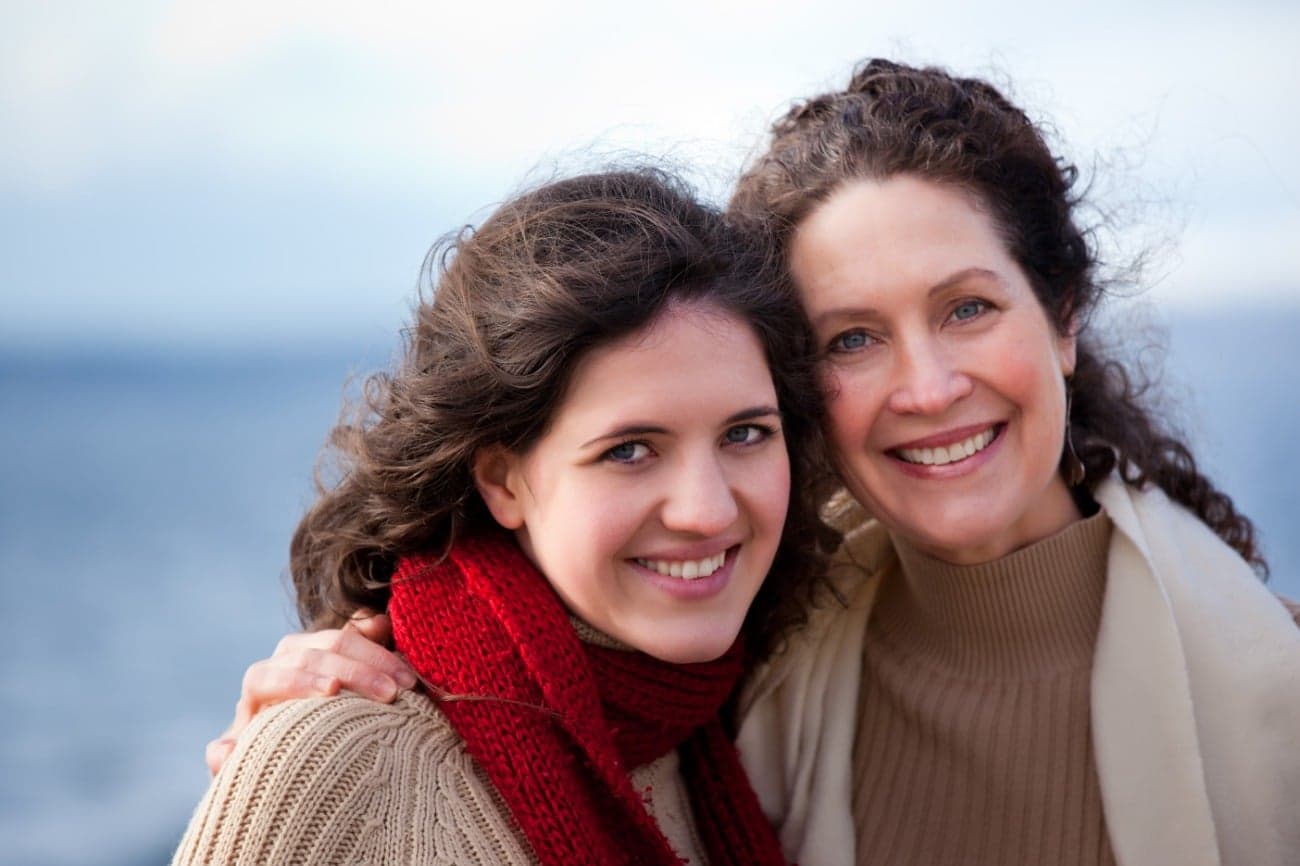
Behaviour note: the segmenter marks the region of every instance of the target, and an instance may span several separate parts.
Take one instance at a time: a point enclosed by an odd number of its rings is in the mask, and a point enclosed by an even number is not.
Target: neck
[[[1058,534],[1066,528],[1082,519],[1084,514],[1068,488],[1057,476],[1033,506],[1026,511],[1019,520],[995,536],[981,539],[971,544],[949,546],[929,544],[924,539],[907,538],[908,543],[916,549],[933,558],[953,565],[968,566],[997,561],[1015,552]]]
[[[932,558],[901,539],[896,539],[901,574],[883,584],[872,626],[889,644],[907,648],[911,656],[969,676],[1000,678],[1042,674],[1089,665],[1100,618],[1110,531],[1109,519],[1102,513],[997,560],[967,567]]]

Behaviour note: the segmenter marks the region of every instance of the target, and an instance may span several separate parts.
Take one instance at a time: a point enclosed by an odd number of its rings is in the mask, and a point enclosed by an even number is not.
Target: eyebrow
[[[585,448],[596,443],[612,439],[643,435],[657,434],[664,435],[671,433],[669,429],[658,425],[640,424],[634,423],[617,428],[583,443],[580,447]],[[770,416],[778,416],[782,415],[777,407],[764,404],[743,409],[727,417],[724,421],[724,425],[729,425],[756,418]]]
[[[1001,284],[1003,279],[994,271],[980,267],[970,267],[952,273],[931,287],[926,294],[928,298],[974,277],[990,279]],[[818,314],[813,321],[814,325],[822,325],[825,321],[839,318],[850,318],[867,317],[880,314],[878,310],[869,306],[843,306],[830,309]]]

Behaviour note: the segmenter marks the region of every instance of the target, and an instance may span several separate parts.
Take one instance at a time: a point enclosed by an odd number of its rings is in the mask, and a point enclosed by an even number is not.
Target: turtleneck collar
[[[869,627],[870,640],[885,642],[916,663],[947,669],[952,675],[978,679],[1039,678],[1090,666],[1101,613],[1111,522],[1102,510],[1094,515],[1075,522],[1058,533],[991,562],[967,566],[950,564],[923,553],[901,538],[893,536],[901,567],[883,583]]]
[[[580,641],[587,644],[625,652],[637,652],[634,648],[608,635],[574,615],[570,614],[569,619],[575,630]]]

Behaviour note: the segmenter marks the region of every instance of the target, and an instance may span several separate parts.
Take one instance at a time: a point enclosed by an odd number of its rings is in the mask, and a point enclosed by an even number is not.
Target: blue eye
[[[604,455],[605,458],[619,463],[636,463],[648,456],[650,449],[644,442],[636,441],[627,441],[618,444],[607,450]]]
[[[952,318],[958,321],[963,321],[972,319],[979,315],[987,309],[987,305],[985,302],[976,300],[967,300],[958,305],[952,312]]]
[[[772,435],[773,431],[765,426],[753,424],[748,424],[729,428],[724,435],[726,444],[743,445],[750,445],[759,443]]]
[[[856,329],[847,331],[832,338],[829,347],[830,352],[852,352],[866,348],[874,339],[863,330]]]

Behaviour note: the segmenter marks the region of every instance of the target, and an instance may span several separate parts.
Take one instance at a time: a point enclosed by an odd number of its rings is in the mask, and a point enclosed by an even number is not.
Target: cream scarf
[[[1107,828],[1119,866],[1285,866],[1300,863],[1300,633],[1290,615],[1241,559],[1196,518],[1152,487],[1141,491],[1110,478],[1095,493],[1113,523],[1105,594],[1092,678],[1092,716],[1095,751]],[[753,674],[742,698],[738,748],[764,808],[777,826],[788,858],[805,866],[856,866],[850,779],[864,633],[877,585],[897,563],[886,532],[856,509],[841,516],[853,526],[832,569],[832,580],[847,603],[820,608],[784,651]]]

